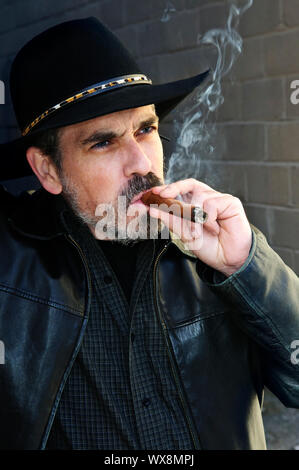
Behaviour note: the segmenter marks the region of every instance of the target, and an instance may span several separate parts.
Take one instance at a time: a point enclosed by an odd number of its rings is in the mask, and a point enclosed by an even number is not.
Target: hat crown
[[[95,18],[91,18],[69,21],[55,26],[45,31],[31,40],[19,51],[12,65],[10,80],[11,95],[18,124],[21,129],[46,110],[72,95],[93,84],[124,75],[139,74],[140,70],[134,59],[113,33]]]

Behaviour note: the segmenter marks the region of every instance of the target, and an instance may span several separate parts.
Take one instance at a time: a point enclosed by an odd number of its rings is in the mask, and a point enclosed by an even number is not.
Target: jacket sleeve
[[[213,281],[208,282],[214,292],[223,297],[232,305],[233,317],[241,329],[254,341],[260,345],[262,369],[265,384],[280,400],[287,407],[299,408],[299,279],[291,269],[287,267],[275,251],[270,248],[265,237],[259,230],[252,226],[253,239],[250,253],[244,265],[234,274],[226,278],[220,273],[213,272]]]

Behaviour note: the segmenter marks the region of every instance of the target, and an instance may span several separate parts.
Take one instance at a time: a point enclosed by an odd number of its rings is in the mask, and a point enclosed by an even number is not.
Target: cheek
[[[151,155],[151,159],[154,173],[161,178],[163,175],[163,160],[164,162],[163,153],[163,147],[161,142],[159,138],[159,141],[155,143],[155,145],[150,148],[149,151],[149,155]]]
[[[119,168],[112,165],[107,162],[105,163],[101,164],[93,165],[88,169],[82,170],[83,177],[82,181],[83,183],[86,196],[90,198],[94,203],[98,204],[102,202],[108,202],[113,201],[118,193],[120,185],[121,177]]]

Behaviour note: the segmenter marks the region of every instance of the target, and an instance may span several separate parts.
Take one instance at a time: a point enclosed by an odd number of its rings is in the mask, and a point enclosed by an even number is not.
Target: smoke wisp
[[[223,77],[229,73],[236,60],[242,51],[243,42],[241,37],[237,30],[241,16],[252,6],[254,0],[244,0],[239,2],[233,1],[230,6],[225,29],[217,28],[208,31],[202,36],[198,35],[198,40],[197,42],[199,47],[212,46],[217,52],[217,56],[215,65],[211,70],[211,78],[210,83],[204,91],[200,90],[193,98],[193,103],[183,114],[183,123],[174,122],[178,132],[178,136],[175,150],[172,154],[169,160],[167,173],[165,178],[167,183],[191,177],[199,179],[200,167],[200,160],[203,159],[207,160],[212,157],[215,150],[214,144],[217,132],[216,126],[209,121],[211,112],[212,113],[223,104],[224,100],[221,83]]]

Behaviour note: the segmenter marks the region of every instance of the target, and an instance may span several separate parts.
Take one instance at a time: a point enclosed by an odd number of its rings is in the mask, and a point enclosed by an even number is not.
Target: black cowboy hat
[[[35,135],[45,130],[65,126],[122,110],[155,103],[157,114],[161,119],[207,77],[208,71],[187,79],[159,85],[153,85],[150,79],[144,75],[130,54],[113,33],[95,18],[91,17],[86,19],[75,20],[62,23],[47,30],[35,37],[24,46],[16,56],[12,65],[10,77],[10,90],[17,121],[23,136],[11,142],[0,145],[1,175],[2,180],[26,176],[32,173],[25,157],[25,151]]]

